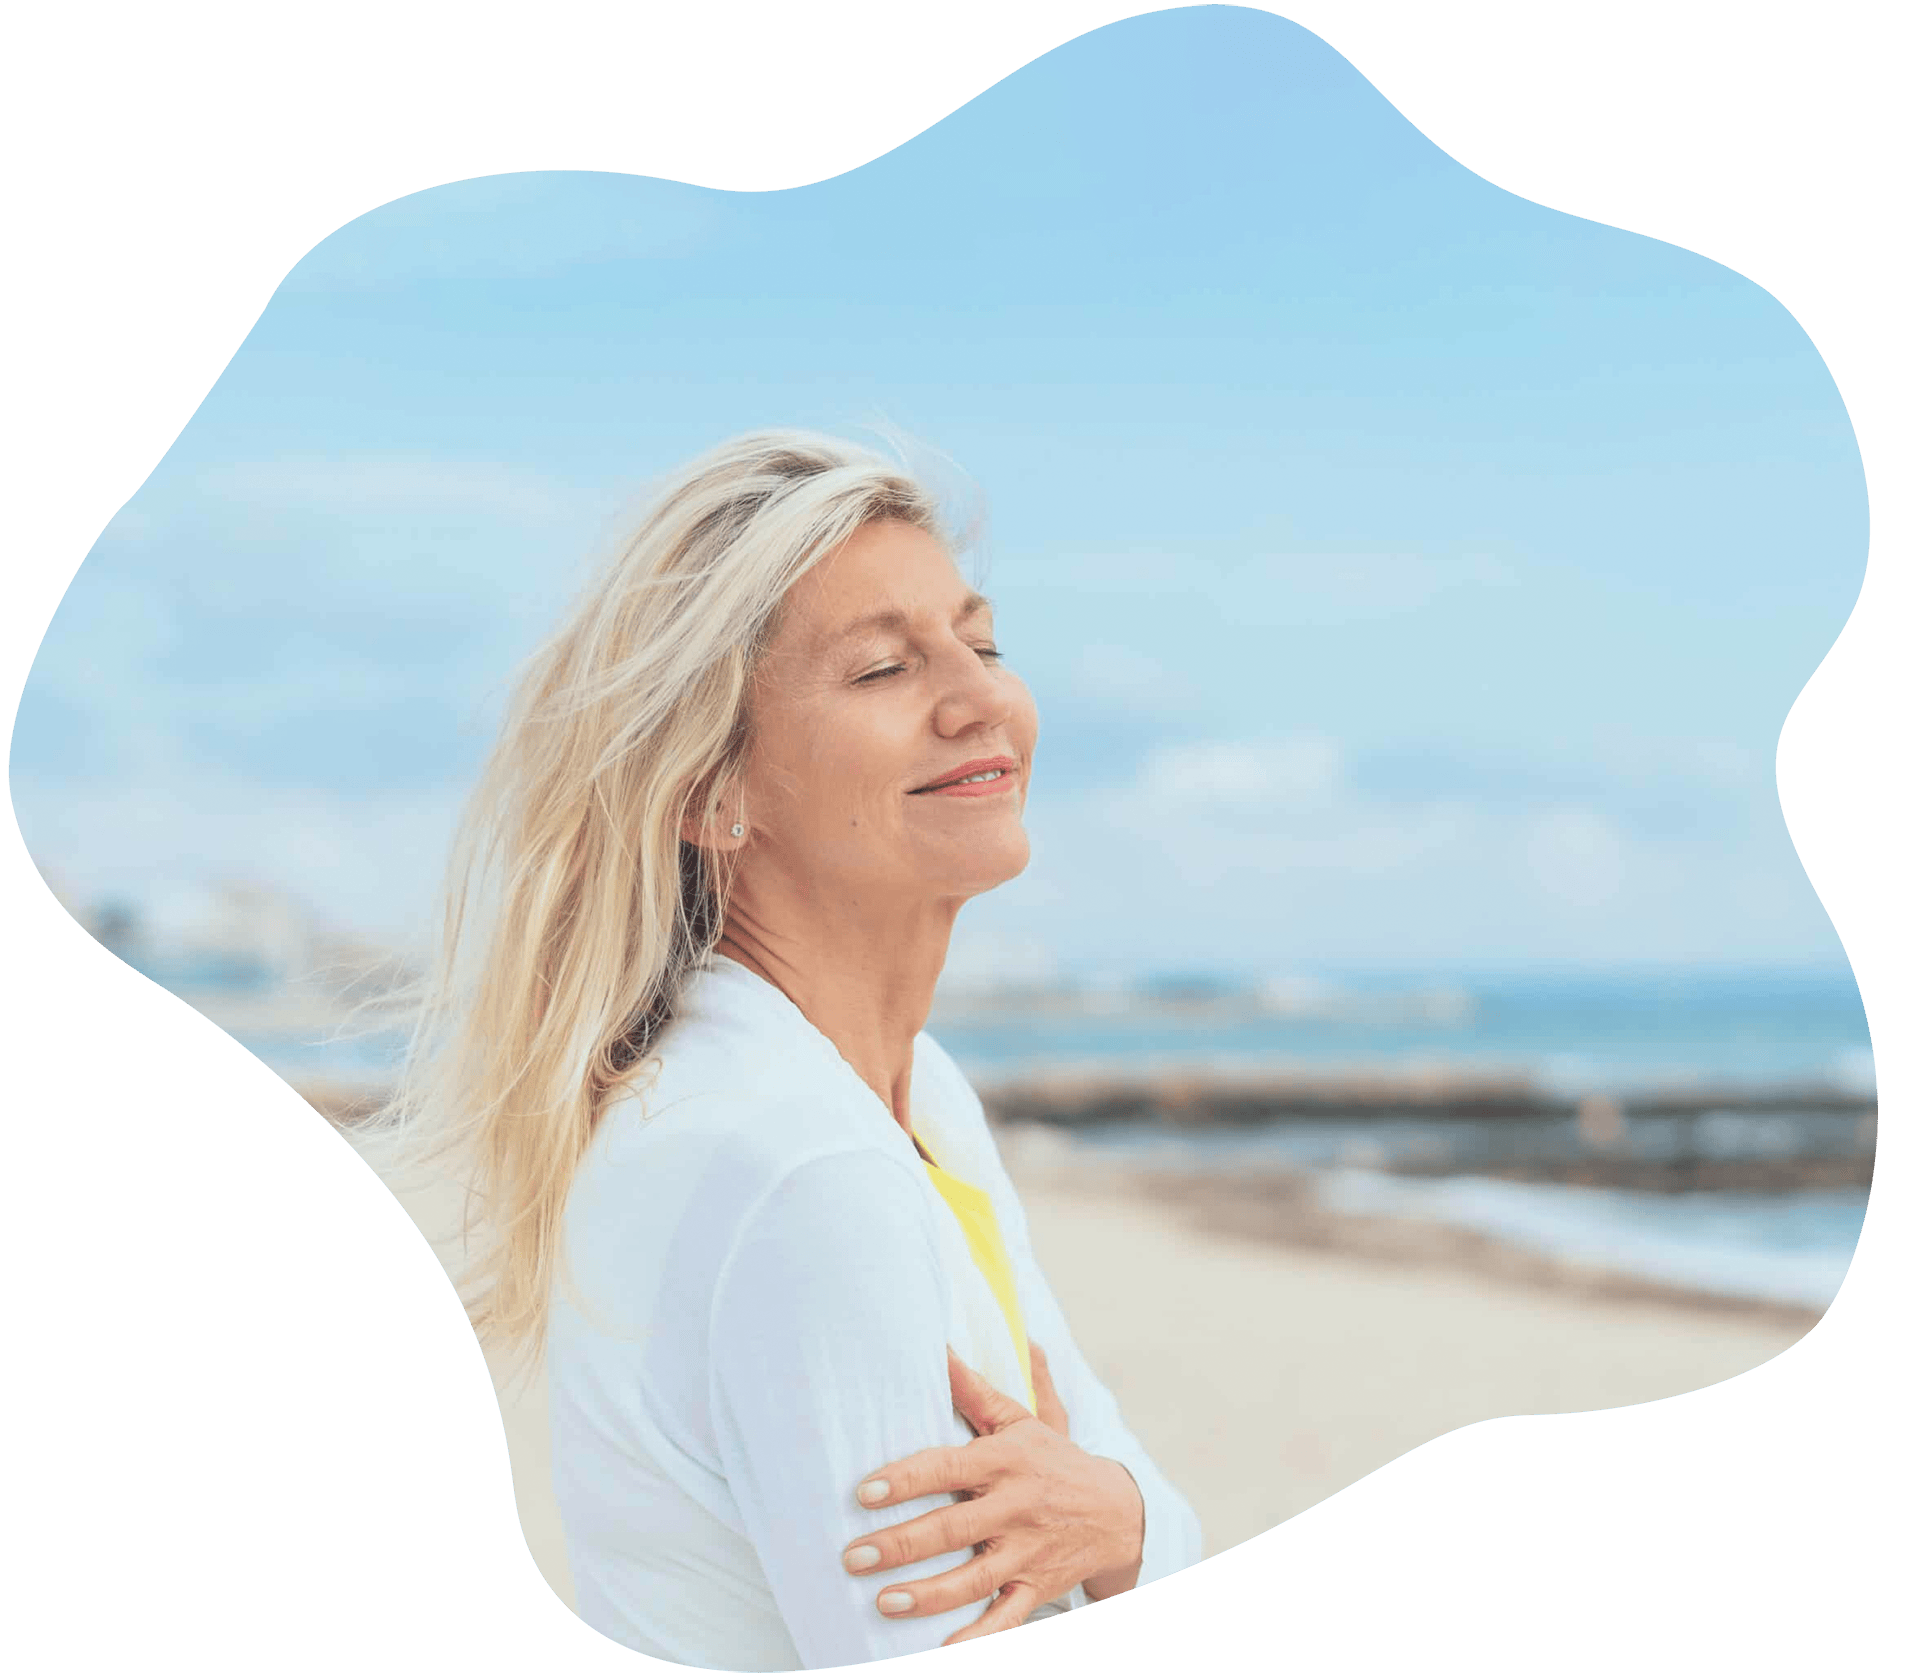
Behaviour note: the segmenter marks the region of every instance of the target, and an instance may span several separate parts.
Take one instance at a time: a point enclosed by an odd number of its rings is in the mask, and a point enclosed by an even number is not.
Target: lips
[[[916,793],[932,791],[952,784],[973,775],[995,770],[1010,774],[1017,766],[1013,758],[1003,755],[967,761],[948,771],[937,780],[912,790]]]

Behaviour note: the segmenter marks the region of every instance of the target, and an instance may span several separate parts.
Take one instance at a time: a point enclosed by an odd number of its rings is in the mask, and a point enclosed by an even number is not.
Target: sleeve
[[[1176,1572],[1201,1560],[1204,1547],[1200,1523],[1189,1503],[1161,1472],[1122,1419],[1117,1401],[1095,1374],[1078,1347],[1033,1252],[1024,1213],[1012,1184],[1002,1173],[1006,1201],[1013,1211],[1010,1243],[1029,1339],[1044,1348],[1055,1386],[1066,1409],[1072,1440],[1090,1453],[1119,1461],[1129,1471],[1140,1491],[1144,1507],[1144,1534],[1138,1587]],[[1077,1586],[1071,1597],[1075,1606],[1086,1604],[1085,1591]]]
[[[786,1176],[743,1224],[716,1283],[710,1326],[710,1410],[725,1476],[804,1668],[863,1662],[933,1648],[986,1610],[984,1601],[934,1616],[889,1620],[874,1605],[882,1589],[945,1572],[971,1558],[966,1550],[860,1577],[845,1571],[840,1555],[854,1540],[957,1500],[946,1493],[872,1511],[855,1501],[854,1486],[886,1464],[935,1445],[967,1443],[972,1431],[953,1408],[946,1362],[947,1289],[920,1186],[903,1164],[878,1153],[850,1152],[811,1160]]]

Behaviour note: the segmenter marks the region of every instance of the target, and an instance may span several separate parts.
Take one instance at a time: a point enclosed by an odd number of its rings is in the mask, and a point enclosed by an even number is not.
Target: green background
[[[1913,9],[1855,4],[1521,4],[1319,0],[1280,12],[1325,38],[1454,159],[1522,197],[1705,253],[1773,292],[1824,354],[1857,429],[1875,516],[1870,568],[1853,617],[1787,717],[1777,771],[1790,834],[1860,979],[1886,1102],[1877,1188],[1853,1271],[1823,1323],[1784,1356],[1705,1391],[1615,1411],[1482,1422],[1423,1447],[1255,1541],[1093,1612],[938,1653],[986,1671],[1284,1665],[1329,1672],[1454,1663],[1483,1671],[1879,1669],[1878,1642],[1904,1631],[1912,1378],[1901,1155],[1911,1020],[1913,519],[1909,107]],[[51,899],[9,828],[0,878],[13,937],[10,1224],[27,1333],[12,1375],[12,1530],[26,1545],[9,1642],[38,1641],[25,1670],[162,1662],[208,1671],[628,1671],[650,1663],[586,1630],[545,1588],[520,1539],[493,1390],[450,1287],[396,1204],[299,1098],[206,1021],[99,949]],[[319,10],[232,6],[59,10],[13,28],[12,538],[1,645],[10,713],[55,603],[98,533],[165,452],[296,258],[351,217],[426,185],[515,169],[616,169],[747,191],[815,182],[880,156],[1053,46],[1136,10],[1095,4],[716,6],[701,11],[588,4],[355,5]]]

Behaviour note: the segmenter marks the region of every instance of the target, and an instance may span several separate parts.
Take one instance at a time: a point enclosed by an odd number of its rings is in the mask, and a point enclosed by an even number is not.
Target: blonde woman
[[[1038,728],[1032,697],[995,648],[992,606],[965,582],[930,492],[883,457],[808,432],[764,432],[737,438],[680,470],[528,670],[465,823],[441,958],[385,1132],[467,1160],[481,1234],[466,1295],[481,1334],[544,1358],[551,1401],[553,1472],[581,1616],[617,1642],[683,1664],[746,1671],[840,1666],[986,1634],[1135,1587],[1199,1559],[1198,1522],[1134,1439],[1079,1352],[1042,1274],[976,1095],[924,1027],[960,906],[1022,871],[1030,853],[1022,822]]]

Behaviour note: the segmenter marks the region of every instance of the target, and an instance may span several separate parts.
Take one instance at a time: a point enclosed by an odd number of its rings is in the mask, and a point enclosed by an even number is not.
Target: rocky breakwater
[[[979,1091],[991,1119],[1005,1126],[1042,1126],[1065,1132],[1186,1134],[1223,1141],[1240,1132],[1258,1149],[1204,1150],[1217,1166],[1237,1171],[1255,1162],[1304,1168],[1357,1165],[1409,1175],[1474,1175],[1670,1192],[1719,1189],[1766,1192],[1865,1187],[1871,1178],[1877,1116],[1873,1095],[1824,1086],[1690,1086],[1578,1094],[1546,1088],[1524,1072],[1406,1071],[1057,1071],[984,1082]]]
[[[1005,1123],[1035,1122],[1069,1126],[1143,1120],[1175,1125],[1253,1124],[1288,1119],[1364,1118],[1388,1113],[1470,1119],[1538,1119],[1572,1115],[1574,1104],[1542,1089],[1525,1073],[1397,1072],[1154,1071],[1118,1072],[1062,1070],[978,1083],[981,1100],[992,1118]]]

